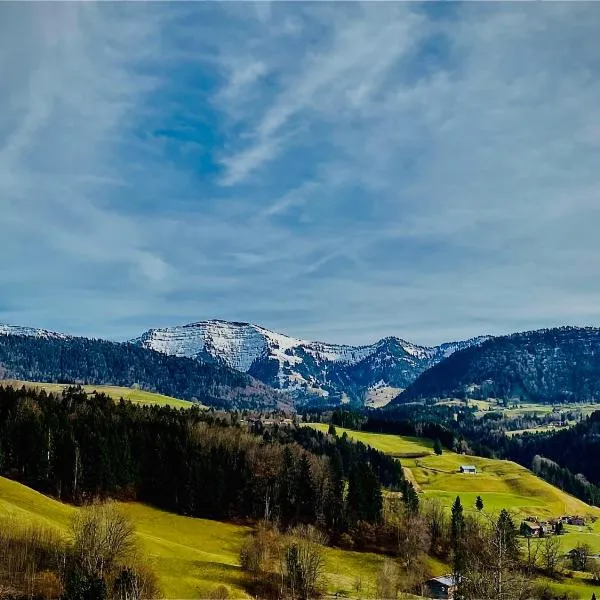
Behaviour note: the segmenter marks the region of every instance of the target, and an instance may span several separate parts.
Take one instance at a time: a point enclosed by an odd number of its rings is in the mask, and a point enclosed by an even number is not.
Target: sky
[[[253,322],[300,338],[359,344],[394,334],[422,344],[566,324],[600,326],[600,4],[596,3],[205,3],[135,3],[1,3],[0,11],[0,322],[114,339],[130,339],[146,329],[214,318]]]

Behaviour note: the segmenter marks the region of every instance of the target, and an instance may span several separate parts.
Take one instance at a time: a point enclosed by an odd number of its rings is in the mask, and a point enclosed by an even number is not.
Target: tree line
[[[141,500],[173,512],[192,516],[223,519],[266,519],[279,522],[285,527],[297,524],[316,524],[331,531],[343,532],[359,521],[375,523],[382,518],[382,486],[405,491],[406,502],[419,503],[412,487],[405,479],[399,462],[367,446],[351,442],[346,436],[326,435],[306,427],[274,427],[257,434],[248,431],[240,422],[239,415],[196,409],[138,406],[124,401],[116,402],[104,394],[87,395],[79,388],[70,388],[58,395],[22,388],[0,387],[0,472],[43,492],[67,501],[81,503],[100,497]]]

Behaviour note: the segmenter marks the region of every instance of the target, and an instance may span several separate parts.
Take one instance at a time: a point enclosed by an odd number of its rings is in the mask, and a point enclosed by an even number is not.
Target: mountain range
[[[600,329],[567,327],[519,333],[498,337],[485,336],[430,347],[414,344],[397,337],[386,337],[372,344],[356,346],[310,341],[278,333],[255,324],[217,320],[209,320],[176,327],[152,329],[127,342],[115,342],[79,337],[33,328],[0,325],[0,378],[133,386],[215,406],[268,409],[295,405],[323,407],[349,403],[356,406],[375,404],[374,398],[382,405],[391,400],[393,404],[436,398],[495,398],[542,402],[600,400]]]
[[[547,403],[600,400],[600,328],[561,327],[519,333],[489,339],[477,346],[463,349],[424,372],[392,402],[397,403],[436,398],[495,398]]]
[[[458,350],[482,343],[489,337],[481,337],[459,342],[452,342],[433,347],[420,346],[396,337],[386,337],[370,345],[354,346],[304,340],[275,332],[258,325],[218,320],[208,320],[181,326],[149,330],[131,343],[166,354],[225,365],[248,374],[276,389],[287,392],[298,400],[318,400],[333,404],[350,402],[361,405],[372,389],[389,388],[399,391],[407,387],[424,371]]]

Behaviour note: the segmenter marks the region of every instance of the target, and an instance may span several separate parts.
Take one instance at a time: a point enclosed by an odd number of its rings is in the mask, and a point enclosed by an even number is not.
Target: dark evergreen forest
[[[525,401],[551,403],[584,401],[600,399],[600,328],[562,327],[514,334],[490,339],[481,344],[458,351],[420,375],[393,403],[401,403],[421,399],[444,398],[484,398],[516,399]]]
[[[226,519],[272,519],[284,524],[314,523],[340,533],[358,521],[375,523],[380,520],[382,508],[381,486],[404,491],[405,502],[415,510],[418,503],[413,487],[406,482],[399,462],[362,444],[350,442],[346,436],[325,435],[309,428],[290,426],[272,426],[257,434],[250,432],[237,413],[139,406],[124,401],[116,402],[101,393],[87,397],[80,388],[70,388],[59,396],[24,388],[0,387],[0,472],[43,492],[76,503],[99,497],[140,500],[174,512],[192,516]]]

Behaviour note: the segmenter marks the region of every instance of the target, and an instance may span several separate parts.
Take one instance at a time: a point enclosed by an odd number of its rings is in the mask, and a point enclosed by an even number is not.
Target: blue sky
[[[361,344],[392,333],[422,343],[563,324],[600,324],[600,5],[593,3],[457,3],[274,3],[1,4],[0,13],[0,321],[123,340],[149,328],[213,318],[253,321],[300,337]]]

